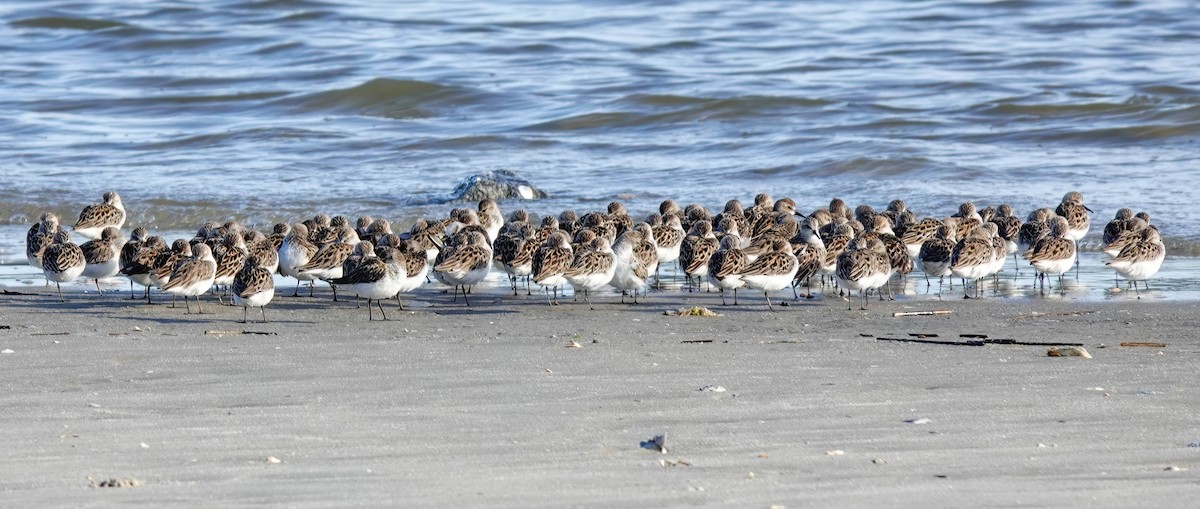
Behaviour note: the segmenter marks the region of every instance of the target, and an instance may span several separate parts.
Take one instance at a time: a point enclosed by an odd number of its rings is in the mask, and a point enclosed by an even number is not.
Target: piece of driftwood
[[[930,333],[910,333],[908,334],[910,337],[923,338],[934,338],[938,337],[938,334]]]
[[[708,339],[706,340],[684,340],[680,342],[685,344],[692,343],[713,343],[714,341],[715,340]]]
[[[1033,346],[1051,346],[1076,347],[1083,346],[1083,343],[1067,342],[1047,342],[1021,341],[1013,339],[984,339],[983,342],[987,344],[1008,345]]]
[[[28,293],[14,291],[3,289],[3,295],[22,296],[36,296],[40,294]]]
[[[278,335],[277,332],[246,331],[216,330],[206,330],[205,335]]]
[[[918,316],[941,315],[946,315],[954,313],[952,310],[930,310],[928,311],[897,312],[893,313],[893,317]]]
[[[966,338],[983,339],[987,339],[989,335],[985,334],[959,334],[959,337]]]
[[[882,341],[890,341],[941,345],[958,346],[984,346],[984,342],[980,340],[968,340],[964,341],[954,340],[940,340],[909,338],[892,338],[878,337],[877,340]]]
[[[1122,342],[1119,346],[1126,347],[1143,347],[1164,348],[1169,345],[1164,343],[1150,342]]]

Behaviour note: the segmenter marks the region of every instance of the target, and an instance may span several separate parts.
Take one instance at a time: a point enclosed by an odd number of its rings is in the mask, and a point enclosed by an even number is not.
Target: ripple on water
[[[275,104],[289,107],[299,113],[329,113],[359,115],[397,119],[431,117],[444,110],[466,107],[483,101],[487,95],[468,88],[415,80],[403,80],[387,78],[376,78],[356,86],[301,95],[277,100]]]

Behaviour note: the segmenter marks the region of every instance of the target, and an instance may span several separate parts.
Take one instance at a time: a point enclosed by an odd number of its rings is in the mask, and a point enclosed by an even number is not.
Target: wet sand
[[[327,292],[312,298],[279,297],[267,311],[271,323],[241,325],[242,310],[205,301],[206,316],[123,300],[127,295],[69,294],[65,305],[40,288],[12,288],[43,295],[0,295],[0,359],[6,446],[0,452],[0,488],[8,502],[27,507],[139,504],[148,506],[671,507],[1039,506],[1074,507],[1185,506],[1200,492],[1200,450],[1197,303],[1020,299],[871,301],[869,311],[849,311],[835,298],[796,302],[768,313],[759,298],[743,293],[741,306],[722,307],[717,294],[663,293],[632,307],[605,295],[594,311],[569,301],[552,309],[539,297],[505,297],[500,289],[477,292],[469,309],[430,289],[406,299],[407,313],[385,304],[391,320],[371,322],[352,302],[329,306]],[[916,332],[956,341],[964,332],[1032,342],[1081,342],[1094,358],[1048,357],[1046,346],[959,346],[881,341],[878,337],[907,338]],[[663,311],[701,304],[723,315],[714,318],[663,316]],[[952,309],[948,316],[892,317],[894,311]],[[92,484],[111,479],[138,479],[140,487],[99,489]],[[666,454],[641,446],[665,431]],[[1128,341],[1168,343],[1166,348],[1118,346]],[[269,335],[205,334],[246,330]]]

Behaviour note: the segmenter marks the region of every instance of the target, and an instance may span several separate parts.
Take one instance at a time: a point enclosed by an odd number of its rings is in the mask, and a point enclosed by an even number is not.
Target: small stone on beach
[[[272,456],[268,456],[265,460],[266,463],[271,464],[279,464],[283,462],[278,458],[273,456]]]
[[[700,388],[699,391],[706,392],[725,392],[728,390],[722,386],[716,385],[717,386],[711,385],[707,385]]]
[[[913,418],[915,419],[910,419],[903,421],[910,424],[926,424],[932,422],[932,420],[928,418]]]

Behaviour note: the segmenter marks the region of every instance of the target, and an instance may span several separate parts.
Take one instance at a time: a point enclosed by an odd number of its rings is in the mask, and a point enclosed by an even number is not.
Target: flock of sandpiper
[[[387,320],[381,302],[422,287],[432,277],[467,296],[494,266],[507,273],[515,296],[520,280],[546,288],[550,305],[556,305],[559,292],[569,285],[591,305],[589,294],[610,286],[638,301],[662,266],[676,262],[690,285],[706,281],[724,295],[745,288],[762,291],[771,309],[769,294],[807,281],[811,298],[811,278],[829,276],[841,290],[858,292],[865,310],[868,292],[882,289],[894,275],[904,276],[918,266],[928,277],[964,279],[964,297],[968,297],[966,283],[998,274],[1011,253],[1016,265],[1018,252],[1038,272],[1043,293],[1047,274],[1061,276],[1077,264],[1076,242],[1090,230],[1090,212],[1079,192],[1068,192],[1057,207],[1036,209],[1022,222],[1007,204],[978,210],[972,203],[963,203],[952,217],[918,219],[901,200],[894,200],[880,213],[867,204],[851,209],[840,198],[805,216],[791,199],[759,194],[749,209],[732,199],[718,215],[697,204],[682,208],[670,199],[642,221],[633,219],[621,203],[612,201],[606,211],[577,215],[573,210],[539,218],[519,209],[505,218],[495,200],[482,200],[476,209],[458,208],[444,218],[419,220],[406,233],[396,234],[388,220],[360,217],[353,226],[346,217],[322,214],[294,225],[276,224],[269,234],[232,223],[203,225],[192,240],[178,239],[170,245],[138,226],[126,242],[120,230],[127,220],[124,205],[116,192],[106,192],[101,203],[85,206],[71,230],[90,241],[78,246],[56,216],[46,212],[27,234],[27,260],[58,285],[81,277],[97,280],[121,274],[143,287],[148,301],[151,287],[184,299],[189,314],[191,296],[201,313],[199,296],[222,287],[244,311],[257,306],[266,322],[265,307],[275,297],[274,273],[297,279],[296,295],[302,281],[326,281],[336,293],[339,287],[367,299],[369,320],[373,320],[372,303]],[[1111,258],[1105,263],[1134,286],[1156,274],[1165,256],[1165,246],[1147,214],[1122,208],[1104,228],[1103,249]]]

